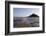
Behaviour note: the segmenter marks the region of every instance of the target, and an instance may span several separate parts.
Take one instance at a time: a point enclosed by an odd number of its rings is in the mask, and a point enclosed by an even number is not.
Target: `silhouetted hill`
[[[27,17],[40,17],[38,15],[34,14],[31,15]]]

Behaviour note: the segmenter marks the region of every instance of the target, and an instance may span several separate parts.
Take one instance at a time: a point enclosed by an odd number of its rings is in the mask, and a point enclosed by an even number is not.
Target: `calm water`
[[[25,19],[24,17],[16,17],[14,18],[14,27],[18,27],[17,25],[21,25],[22,28],[22,25],[25,25],[25,24],[31,27],[39,27],[39,17],[31,17],[31,18],[28,18],[26,17]],[[24,23],[24,24],[23,24]]]

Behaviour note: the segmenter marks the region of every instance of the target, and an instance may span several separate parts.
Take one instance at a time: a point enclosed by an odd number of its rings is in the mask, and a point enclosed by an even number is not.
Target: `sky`
[[[13,8],[13,16],[16,17],[27,17],[32,14],[34,13],[38,15],[39,15],[39,9],[37,8]]]

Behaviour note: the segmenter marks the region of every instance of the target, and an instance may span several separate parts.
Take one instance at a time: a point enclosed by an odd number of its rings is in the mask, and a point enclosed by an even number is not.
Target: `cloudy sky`
[[[13,16],[16,17],[26,17],[34,13],[37,15],[39,15],[39,9],[37,8],[13,8]]]

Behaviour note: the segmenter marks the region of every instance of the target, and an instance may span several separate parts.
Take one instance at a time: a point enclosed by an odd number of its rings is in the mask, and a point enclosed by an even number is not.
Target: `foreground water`
[[[25,17],[15,17],[14,20],[14,27],[39,27],[39,17],[29,17],[31,18]]]

